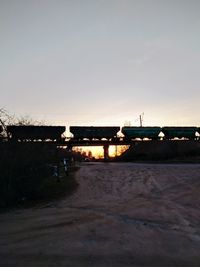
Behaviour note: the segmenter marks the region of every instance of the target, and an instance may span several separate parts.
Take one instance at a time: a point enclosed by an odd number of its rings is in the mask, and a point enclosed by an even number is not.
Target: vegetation
[[[14,204],[22,203],[40,199],[49,198],[59,196],[75,188],[77,184],[73,178],[73,172],[71,171],[69,176],[66,176],[61,166],[61,171],[59,177],[53,176],[55,167],[59,165],[61,159],[57,149],[55,148],[50,148],[41,144],[28,144],[24,143],[18,144],[8,144],[2,143],[0,146],[1,151],[0,156],[0,207],[10,206]]]
[[[66,193],[71,192],[77,185],[73,174],[76,169],[74,166],[67,177],[64,171],[64,167],[61,164],[63,157],[70,159],[69,158],[73,155],[65,150],[52,145],[48,145],[41,142],[37,143],[25,142],[16,143],[10,142],[0,142],[0,208],[16,205],[42,199],[62,196]],[[26,126],[29,121],[26,117],[22,120],[12,120],[13,117],[8,115],[5,110],[0,109],[0,122],[4,130],[3,136],[6,137],[6,130],[4,126],[17,121]],[[55,176],[55,169],[59,166],[61,167],[59,176]],[[34,122],[31,119],[31,124]]]

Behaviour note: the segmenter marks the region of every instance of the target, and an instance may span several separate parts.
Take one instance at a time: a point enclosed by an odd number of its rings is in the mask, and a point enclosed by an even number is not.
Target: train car
[[[177,139],[185,138],[191,140],[197,139],[196,138],[196,133],[198,130],[198,128],[196,127],[171,127],[167,126],[169,127],[162,127],[162,132],[164,135],[164,139],[171,140],[169,139],[179,138]]]
[[[74,139],[78,140],[88,139],[90,140],[95,139],[102,140],[100,139],[105,139],[109,140],[117,137],[117,134],[120,129],[120,127],[116,126],[105,126],[107,127],[101,126],[70,126],[70,132],[73,134],[74,138]]]
[[[34,126],[30,125],[26,126],[22,126],[10,125],[12,126],[7,126],[7,131],[11,140],[18,141],[62,141],[62,134],[63,134],[65,130],[65,126]]]
[[[149,127],[140,127],[124,126],[126,127],[122,127],[122,132],[127,140],[136,139],[143,139],[145,138],[153,140],[158,140],[159,138],[159,134],[161,131],[161,127],[156,127],[158,126],[153,127],[147,126]]]

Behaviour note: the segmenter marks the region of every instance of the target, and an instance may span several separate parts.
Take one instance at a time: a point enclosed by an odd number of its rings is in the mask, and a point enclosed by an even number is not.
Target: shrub
[[[9,205],[13,203],[19,202],[25,199],[30,200],[39,198],[41,194],[41,187],[46,179],[51,176],[51,171],[49,165],[59,160],[56,155],[56,148],[51,148],[51,149],[43,144],[19,143],[14,144],[8,143],[1,143],[0,148],[0,206],[5,206]]]

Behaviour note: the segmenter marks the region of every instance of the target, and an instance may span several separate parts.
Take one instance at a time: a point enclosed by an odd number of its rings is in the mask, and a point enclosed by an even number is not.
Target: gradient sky
[[[0,106],[17,115],[29,115],[37,120],[44,120],[48,123],[55,125],[123,125],[125,121],[131,121],[132,125],[139,125],[138,116],[144,112],[144,125],[200,125],[199,107],[200,91],[200,0],[73,0],[0,0]]]

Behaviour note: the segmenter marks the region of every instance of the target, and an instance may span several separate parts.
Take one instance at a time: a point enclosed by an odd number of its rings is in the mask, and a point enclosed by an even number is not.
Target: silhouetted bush
[[[50,148],[42,144],[20,143],[2,143],[0,146],[0,206],[6,206],[28,200],[32,200],[42,198],[45,190],[44,186],[47,180],[53,179],[52,174],[52,168],[50,167],[52,164],[56,164],[60,160],[56,148]]]

